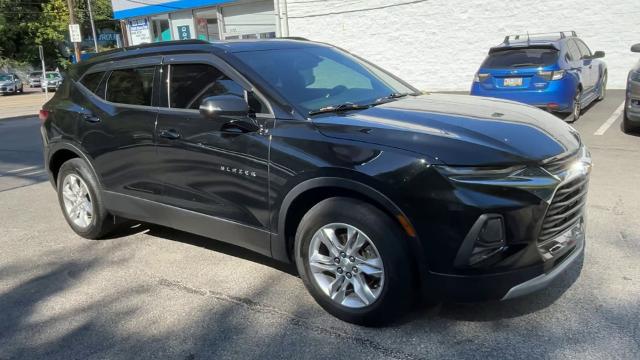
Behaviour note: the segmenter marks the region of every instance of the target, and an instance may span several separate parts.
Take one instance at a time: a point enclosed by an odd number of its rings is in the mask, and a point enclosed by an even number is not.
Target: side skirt
[[[115,215],[129,219],[161,225],[225,242],[240,246],[267,256],[271,257],[270,240],[270,233],[264,230],[244,225],[231,221],[207,215],[148,200],[109,191],[102,191],[102,195],[108,211]]]

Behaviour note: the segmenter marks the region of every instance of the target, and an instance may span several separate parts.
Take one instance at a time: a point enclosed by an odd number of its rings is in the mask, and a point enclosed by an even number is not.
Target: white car
[[[16,74],[10,73],[0,74],[0,94],[9,94],[22,93],[24,88],[22,81]]]

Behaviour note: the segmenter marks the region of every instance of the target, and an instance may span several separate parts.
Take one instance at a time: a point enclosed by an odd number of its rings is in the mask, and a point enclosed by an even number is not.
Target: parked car
[[[582,39],[578,38],[575,31],[550,34],[507,35],[502,44],[493,47],[475,75],[471,90],[472,95],[485,96],[512,100],[535,106],[553,112],[568,114],[567,121],[575,121],[580,117],[582,110],[595,100],[603,100],[606,94],[607,74],[606,62],[599,60],[605,56],[603,51],[592,52]]]
[[[23,84],[20,78],[14,73],[0,73],[0,94],[14,94],[23,92]]]
[[[42,72],[40,71],[34,71],[29,73],[28,78],[28,84],[30,88],[34,88],[41,87],[42,79]]]
[[[628,75],[623,122],[623,130],[628,133],[640,129],[640,59],[631,70]],[[640,43],[631,46],[631,51],[638,53],[640,52]]]
[[[44,92],[45,88],[50,91],[57,91],[63,81],[63,76],[58,72],[46,72],[46,79],[43,79],[42,86],[42,92]]]
[[[411,85],[371,63],[327,44],[280,39],[210,43],[196,40],[150,44],[102,54],[71,68],[70,78],[41,111],[45,163],[66,220],[78,235],[93,239],[103,237],[125,218],[159,224],[238,245],[284,262],[295,263],[305,286],[322,307],[340,319],[361,324],[387,323],[406,310],[417,294],[432,299],[467,301],[516,298],[544,287],[584,254],[584,212],[591,159],[576,130],[546,111],[499,99],[443,94],[422,95]]]

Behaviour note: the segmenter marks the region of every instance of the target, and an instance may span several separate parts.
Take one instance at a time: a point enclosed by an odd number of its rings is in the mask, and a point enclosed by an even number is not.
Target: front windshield
[[[391,75],[339,50],[327,47],[310,47],[306,48],[242,52],[234,54],[271,85],[287,100],[306,114],[328,107],[349,103],[361,105],[374,104],[377,100],[394,95],[413,94],[416,90],[402,83]]]
[[[0,75],[0,81],[8,81],[12,80],[12,76],[10,75]]]
[[[33,78],[41,77],[42,73],[40,72],[33,72],[28,75]]]
[[[46,76],[47,79],[57,79],[61,77],[60,74],[56,73],[47,73]]]

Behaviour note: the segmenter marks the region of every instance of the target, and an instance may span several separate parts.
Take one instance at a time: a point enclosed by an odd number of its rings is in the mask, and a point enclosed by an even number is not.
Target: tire
[[[305,286],[320,306],[339,319],[352,323],[371,326],[387,324],[406,311],[413,301],[411,292],[412,276],[404,234],[394,220],[372,205],[354,199],[337,197],[324,200],[317,204],[304,215],[297,229],[294,249],[297,269]],[[337,235],[344,254],[339,247],[334,247],[334,252],[330,251],[321,237],[322,229]],[[360,234],[351,253],[346,246],[346,228],[356,231]],[[339,300],[335,301],[329,296],[331,285],[337,283],[343,281],[339,291],[333,293]],[[316,261],[313,272],[310,258],[312,254],[323,261]]]
[[[92,171],[84,160],[78,158],[74,158],[64,163],[59,170],[57,181],[57,186],[58,198],[64,217],[76,234],[88,239],[98,239],[108,234],[115,228],[113,216],[106,211],[99,189],[99,185]],[[81,224],[80,213],[83,209],[90,213],[90,216],[83,217],[84,220],[88,220],[85,225]],[[69,204],[75,204],[70,199],[76,198],[77,202],[78,216],[73,216],[77,213],[70,210],[73,210],[73,206],[69,209]],[[74,191],[74,183],[78,185],[84,185],[86,191]],[[69,197],[69,190],[74,196]],[[89,206],[84,200],[89,199]],[[77,178],[79,181],[74,182]]]
[[[572,117],[571,123],[576,121],[580,118],[582,110],[580,102],[580,100],[582,92],[580,89],[577,89],[573,101],[573,105],[571,113]]]
[[[622,129],[624,133],[629,134],[633,133],[637,131],[638,131],[638,127],[632,125],[630,121],[627,116],[626,109],[623,114]],[[625,109],[626,107],[626,105],[625,104]]]
[[[608,73],[606,72],[604,72],[603,77],[601,83],[600,91],[599,96],[597,100],[600,101],[604,100],[606,96],[606,88],[608,77]]]

